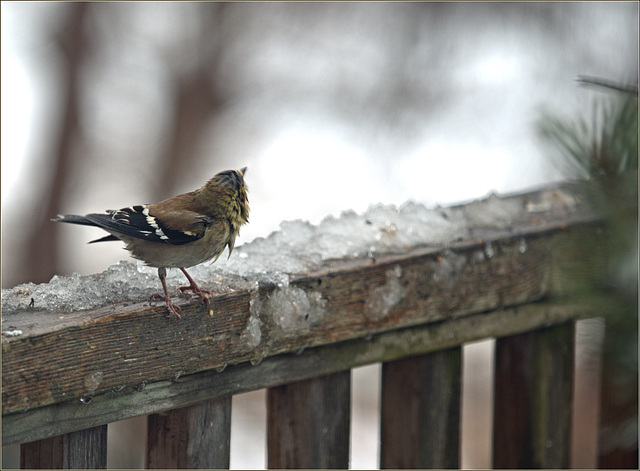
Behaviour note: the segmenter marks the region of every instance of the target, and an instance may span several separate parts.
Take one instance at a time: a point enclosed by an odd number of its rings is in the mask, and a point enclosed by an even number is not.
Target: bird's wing
[[[85,219],[117,236],[119,234],[150,241],[166,243],[173,245],[181,245],[196,241],[204,235],[206,228],[214,223],[214,219],[195,212],[187,211],[154,211],[153,205],[138,205],[102,214],[86,214]]]

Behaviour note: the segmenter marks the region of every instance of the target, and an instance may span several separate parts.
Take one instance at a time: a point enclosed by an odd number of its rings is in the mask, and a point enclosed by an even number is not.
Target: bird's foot
[[[164,301],[168,310],[171,315],[168,317],[175,316],[177,319],[180,323],[181,316],[180,314],[181,308],[172,302],[170,297],[155,293],[151,297],[152,300],[159,300]]]
[[[179,288],[182,293],[186,291],[192,291],[193,294],[197,296],[204,301],[208,312],[212,315],[212,310],[210,306],[210,302],[209,297],[214,295],[214,293],[208,290],[202,289],[198,287],[194,282],[189,286],[183,286]]]

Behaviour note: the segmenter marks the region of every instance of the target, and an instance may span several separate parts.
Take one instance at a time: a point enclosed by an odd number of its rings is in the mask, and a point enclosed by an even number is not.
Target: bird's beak
[[[244,167],[239,170],[239,171],[242,175],[243,176],[244,176],[247,169],[247,167]]]

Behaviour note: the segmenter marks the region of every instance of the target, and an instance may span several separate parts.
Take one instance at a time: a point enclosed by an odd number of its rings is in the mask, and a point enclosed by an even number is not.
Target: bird
[[[154,294],[152,298],[164,300],[169,313],[181,321],[180,307],[172,302],[166,283],[166,268],[179,268],[188,280],[190,286],[180,286],[180,292],[190,291],[204,301],[209,314],[213,314],[208,297],[214,294],[210,291],[201,289],[185,269],[210,260],[215,262],[227,246],[230,257],[241,226],[248,222],[249,208],[247,189],[244,179],[247,167],[237,170],[228,170],[217,173],[199,189],[166,199],[158,203],[131,206],[116,210],[108,210],[103,213],[94,213],[83,215],[61,214],[51,221],[98,227],[110,234],[88,243],[122,240],[132,257],[142,261],[148,266],[157,268],[164,294]]]

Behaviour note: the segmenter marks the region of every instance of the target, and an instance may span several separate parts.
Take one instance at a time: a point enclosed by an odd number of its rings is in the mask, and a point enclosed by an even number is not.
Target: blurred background
[[[540,133],[540,119],[551,114],[569,117],[589,114],[602,91],[578,85],[576,77],[585,75],[638,84],[638,6],[636,2],[408,3],[2,2],[2,288],[25,282],[47,282],[54,274],[95,273],[128,256],[119,244],[86,245],[102,231],[52,224],[49,219],[59,213],[84,213],[156,201],[199,187],[218,171],[246,166],[252,213],[236,245],[276,230],[281,220],[304,219],[316,223],[326,216],[350,209],[362,212],[372,203],[400,204],[410,199],[433,207],[482,197],[489,193],[518,191],[578,176]],[[490,377],[488,373],[492,353],[490,341],[464,349],[466,379],[463,417],[463,467],[489,467]],[[264,396],[260,391],[234,398],[232,467],[264,467]],[[353,445],[352,467],[377,467],[376,389],[378,369],[374,366],[354,372],[354,414],[363,438]],[[109,427],[115,439],[125,443],[144,432],[142,418]],[[141,467],[140,455],[121,450],[111,455],[110,467]],[[578,467],[594,467],[594,452],[578,455]],[[593,374],[597,369],[597,360],[583,362]],[[581,442],[593,447],[595,436]],[[587,335],[590,346],[599,338]]]

